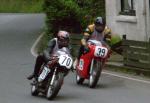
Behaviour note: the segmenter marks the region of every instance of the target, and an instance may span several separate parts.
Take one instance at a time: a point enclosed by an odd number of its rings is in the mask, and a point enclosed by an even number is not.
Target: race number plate
[[[108,49],[104,47],[96,46],[94,54],[97,58],[98,57],[105,58],[107,56],[108,50]]]
[[[79,70],[81,70],[82,72],[84,65],[84,60],[82,59],[80,59],[79,64]]]
[[[70,69],[72,65],[73,61],[72,58],[67,55],[62,55],[59,57],[59,61],[58,61],[60,65],[60,66],[64,66],[68,69]]]
[[[50,69],[44,66],[44,69],[42,71],[42,73],[41,73],[39,78],[43,80],[44,80],[50,71]]]

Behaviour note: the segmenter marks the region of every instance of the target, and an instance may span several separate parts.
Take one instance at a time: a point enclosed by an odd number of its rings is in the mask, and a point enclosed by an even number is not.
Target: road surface
[[[35,59],[36,58],[31,55],[30,50],[32,45],[42,31],[44,26],[44,18],[45,18],[44,14],[0,14],[0,103],[150,103],[150,84],[148,80],[148,82],[138,81],[133,79],[120,77],[107,72],[102,74],[97,87],[94,89],[90,89],[88,86],[88,81],[85,81],[84,85],[80,86],[76,85],[75,80],[75,74],[71,73],[65,78],[65,82],[56,99],[52,101],[48,101],[45,97],[41,96],[35,97],[31,96],[30,91],[30,82],[26,78],[33,70]],[[123,74],[118,74],[121,75]]]

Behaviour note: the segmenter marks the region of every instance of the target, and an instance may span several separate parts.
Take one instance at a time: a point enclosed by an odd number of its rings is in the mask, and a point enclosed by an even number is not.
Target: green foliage
[[[117,35],[112,35],[110,43],[110,45],[113,45],[123,40],[121,39],[120,35],[115,34]]]
[[[80,9],[81,7],[83,12],[84,10],[84,19],[82,21],[83,28],[85,28],[87,25],[87,24],[92,23],[93,23],[94,19],[98,16],[106,17],[105,16],[105,0],[75,0],[78,4],[80,7]]]
[[[82,13],[80,8],[75,1],[74,3],[74,0],[45,0],[45,7],[44,9],[47,15],[47,19],[46,21],[48,28],[49,31],[47,32],[56,32],[60,29],[69,30],[67,31],[73,32],[75,28],[76,29],[79,29],[80,32],[80,25],[81,27],[80,23],[81,21],[80,18],[81,20],[80,16],[82,15]],[[50,28],[52,29],[49,29]]]
[[[43,37],[41,38],[39,43],[38,44],[36,48],[37,48],[37,53],[39,54],[43,52],[47,47],[48,42],[52,37],[48,34],[44,33]]]
[[[3,13],[27,13],[38,12],[42,12],[43,10],[43,1],[45,0],[0,0],[0,12]]]
[[[81,33],[89,23],[92,23],[94,18],[97,16],[105,16],[105,0],[45,0],[44,12],[45,11],[47,15],[46,25],[47,23],[47,29],[48,33],[52,32],[54,33],[61,29],[66,30],[70,32],[79,33]]]

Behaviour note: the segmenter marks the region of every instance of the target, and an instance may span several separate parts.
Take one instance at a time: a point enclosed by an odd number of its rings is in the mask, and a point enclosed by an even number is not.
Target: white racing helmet
[[[59,31],[57,35],[58,41],[58,45],[62,47],[67,47],[69,43],[70,34],[66,31]]]

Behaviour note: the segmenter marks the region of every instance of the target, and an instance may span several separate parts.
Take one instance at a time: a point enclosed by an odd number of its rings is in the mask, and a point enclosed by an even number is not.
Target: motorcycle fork
[[[90,67],[90,76],[92,74],[94,62],[94,59],[92,59]]]
[[[57,66],[54,70],[50,84],[51,85],[53,85],[54,81],[56,77],[57,68]]]

